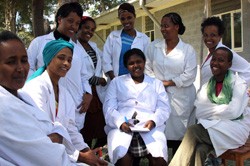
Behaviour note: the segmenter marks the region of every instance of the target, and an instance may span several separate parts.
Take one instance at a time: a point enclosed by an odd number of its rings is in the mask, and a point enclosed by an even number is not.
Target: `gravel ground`
[[[147,159],[142,159],[140,163],[140,166],[148,166],[148,162]],[[228,165],[229,166],[236,166],[234,161],[227,161]],[[248,161],[247,159],[244,163],[244,166],[250,166],[250,159]],[[169,157],[172,158],[171,149],[169,149]],[[223,166],[222,164],[221,166]]]

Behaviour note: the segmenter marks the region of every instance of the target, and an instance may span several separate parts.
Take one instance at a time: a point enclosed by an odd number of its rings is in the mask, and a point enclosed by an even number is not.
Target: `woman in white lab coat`
[[[101,161],[94,153],[99,150],[98,148],[92,151],[89,148],[78,131],[75,122],[75,111],[76,109],[75,104],[71,96],[64,87],[60,85],[59,80],[62,77],[64,77],[71,66],[72,57],[73,53],[73,45],[67,41],[58,39],[60,40],[52,40],[46,44],[43,53],[43,57],[45,65],[37,70],[30,78],[22,90],[29,93],[39,108],[43,111],[47,113],[50,118],[53,122],[60,122],[67,130],[71,138],[74,147],[69,147],[75,149],[75,152],[73,158],[77,161],[86,163],[91,165],[96,163],[105,164],[105,162]]]
[[[125,53],[124,58],[124,65],[126,66],[130,73],[125,75],[114,78],[109,85],[105,99],[104,106],[104,111],[106,123],[105,131],[107,132],[108,138],[108,152],[111,162],[117,165],[126,166],[132,165],[134,157],[140,157],[144,156],[148,158],[150,165],[166,165],[168,160],[167,155],[167,151],[166,138],[164,133],[165,123],[169,116],[170,112],[170,108],[167,95],[163,86],[162,82],[157,79],[148,76],[144,74],[145,58],[144,53],[139,49],[134,48]],[[134,120],[136,113],[137,115],[136,119],[140,122],[136,125],[141,125],[143,129],[147,128],[149,132],[131,132],[130,118]]]
[[[34,39],[29,46],[27,51],[28,53],[28,58],[30,65],[30,69],[28,77],[29,77],[40,67],[44,65],[43,57],[42,53],[46,44],[52,40],[63,39],[70,42],[70,43],[75,44],[72,40],[74,39],[76,33],[77,33],[83,12],[83,10],[80,4],[76,2],[71,2],[67,3],[64,3],[58,10],[55,17],[56,25],[56,29],[52,32],[46,35],[40,36]],[[83,68],[85,69],[81,61],[78,61],[78,55],[75,55],[72,63],[73,65],[71,72],[65,78],[61,79],[62,85],[67,88],[69,92],[72,96],[74,100],[75,104],[78,109],[76,113],[77,123],[80,129],[84,126],[80,123],[83,123],[85,115],[83,112],[87,112],[86,111],[92,98],[91,95],[91,89],[89,85],[87,80],[80,80],[80,69]],[[87,92],[89,94],[84,94]],[[81,114],[77,113],[81,112]]]
[[[170,166],[203,165],[206,158],[210,151],[215,150],[216,157],[218,157],[228,149],[234,149],[244,145],[249,136],[250,126],[250,109],[247,105],[248,101],[247,91],[246,93],[247,86],[246,82],[229,70],[232,64],[233,55],[231,51],[224,47],[218,47],[213,53],[210,65],[213,74],[208,83],[204,84],[198,94],[195,102],[196,110],[196,116],[198,120],[198,124],[191,126],[187,131],[179,148],[171,161]]]
[[[124,3],[119,6],[118,11],[118,16],[121,23],[124,29],[111,32],[106,41],[104,45],[103,52],[103,69],[104,71],[108,76],[111,80],[115,77],[120,75],[127,74],[128,72],[126,68],[123,64],[123,59],[124,53],[128,50],[132,48],[136,48],[140,49],[144,52],[146,49],[149,43],[149,39],[144,33],[138,32],[138,31],[134,29],[134,25],[136,17],[134,6],[128,3]]]
[[[225,29],[223,22],[219,17],[210,17],[206,19],[205,19],[201,25],[201,30],[203,37],[204,42],[208,49],[208,54],[203,63],[201,66],[201,86],[205,83],[211,78],[212,74],[210,67],[211,56],[214,50],[219,47],[224,47],[229,48],[223,44],[222,44],[221,40],[223,36]],[[232,50],[233,54],[233,61],[230,70],[239,74],[239,76],[247,82],[248,86],[250,85],[250,63],[243,58],[238,54]]]
[[[27,76],[31,76],[38,68],[43,66],[44,65],[42,52],[45,46],[49,41],[54,40],[61,38],[67,41],[71,41],[72,42],[70,39],[74,38],[79,26],[83,12],[83,10],[80,4],[76,2],[69,2],[71,3],[66,3],[61,6],[60,7],[57,12],[55,17],[56,25],[56,30],[46,35],[41,36],[37,37],[33,40],[29,46],[27,51],[29,60],[30,68],[29,75]]]
[[[70,161],[63,145],[59,144],[62,140],[62,132],[58,133],[59,125],[56,130],[47,115],[42,112],[35,106],[30,97],[26,94],[17,91],[22,88],[26,80],[29,68],[28,59],[24,44],[16,35],[8,31],[4,31],[0,33],[0,108],[1,129],[0,132],[0,165],[23,165],[27,166],[36,165],[58,165],[63,166],[74,165]]]
[[[189,124],[194,124],[195,122],[194,114],[192,113],[194,108],[194,102],[196,95],[196,91],[193,83],[195,80],[197,67],[196,66],[196,55],[195,51],[192,46],[183,42],[178,36],[178,34],[182,35],[185,31],[185,26],[183,25],[181,17],[176,13],[168,13],[162,17],[161,24],[161,31],[164,39],[155,41],[150,44],[146,53],[147,58],[145,70],[145,73],[162,81],[164,85],[169,98],[172,112],[166,125],[166,129],[165,133],[168,141],[168,147],[173,148],[173,153],[177,150],[178,146],[184,135]]]
[[[106,145],[107,141],[106,135],[104,130],[105,122],[102,107],[102,103],[104,99],[106,86],[107,83],[105,78],[103,78],[102,63],[102,53],[97,47],[96,43],[89,41],[94,34],[96,27],[96,23],[91,17],[83,16],[80,24],[79,29],[77,36],[78,40],[77,41],[77,45],[79,48],[81,53],[80,55],[86,69],[82,74],[82,77],[84,77],[84,80],[88,80],[88,83],[91,85],[93,98],[92,99],[89,107],[86,113],[84,124],[84,128],[82,128],[81,132],[83,136],[86,143],[91,147],[93,138],[97,140],[96,141],[94,147],[98,147]]]

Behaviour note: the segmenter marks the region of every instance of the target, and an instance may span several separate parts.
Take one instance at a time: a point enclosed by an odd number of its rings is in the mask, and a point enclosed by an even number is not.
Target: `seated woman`
[[[167,149],[166,140],[164,132],[165,127],[165,123],[169,116],[170,112],[170,108],[168,98],[163,85],[158,79],[152,78],[144,74],[145,61],[146,61],[144,54],[140,49],[134,48],[125,53],[124,58],[124,65],[128,69],[129,74],[117,77],[112,80],[108,88],[104,104],[104,112],[106,123],[105,130],[108,136],[108,152],[111,162],[121,166],[127,166],[132,165],[134,157],[148,157],[150,165],[154,165],[158,166],[167,165]],[[127,118],[129,119],[136,114],[140,124],[143,124],[143,128],[148,128],[149,132],[132,132],[130,128],[131,124],[127,122]]]
[[[210,65],[213,76],[208,83],[204,84],[198,94],[195,102],[196,110],[196,116],[198,120],[198,124],[191,126],[187,131],[179,148],[171,161],[170,166],[185,166],[189,165],[194,166],[199,166],[203,165],[208,153],[214,149],[216,155],[219,156],[227,150],[237,148],[244,145],[249,135],[250,127],[250,120],[249,107],[247,106],[248,98],[246,91],[247,89],[247,83],[237,75],[234,75],[230,68],[232,64],[233,54],[228,48],[222,47],[218,47],[213,53]]]
[[[86,163],[92,165],[97,164],[104,165],[107,163],[98,158],[95,154],[101,148],[96,148],[92,152],[84,141],[82,135],[79,133],[75,123],[75,110],[76,108],[73,100],[71,96],[68,92],[59,82],[60,78],[65,76],[67,72],[70,68],[73,54],[73,45],[67,41],[58,39],[60,40],[53,40],[47,43],[43,51],[44,66],[38,69],[31,77],[22,90],[29,94],[37,105],[41,110],[47,113],[47,114],[53,122],[60,122],[67,130],[70,136],[73,147],[66,147],[74,152],[71,155],[73,160]]]
[[[0,109],[0,123],[1,127],[0,132],[0,165],[10,166],[13,165],[23,165],[27,166],[36,165],[52,165],[65,166],[72,165],[65,150],[65,145],[59,144],[62,139],[62,135],[57,133],[60,126],[54,126],[49,118],[35,106],[33,106],[31,98],[26,94],[18,91],[18,89],[22,88],[26,80],[29,69],[28,57],[23,42],[14,33],[7,31],[2,31],[0,34]]]

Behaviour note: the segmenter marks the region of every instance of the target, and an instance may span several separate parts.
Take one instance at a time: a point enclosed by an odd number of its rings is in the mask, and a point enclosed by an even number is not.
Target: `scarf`
[[[228,70],[223,81],[223,86],[221,91],[219,95],[217,97],[216,94],[216,81],[213,75],[210,79],[207,86],[207,94],[209,99],[212,103],[221,104],[229,104],[232,98],[232,83],[231,85],[232,77],[232,72]]]
[[[53,40],[47,43],[44,48],[43,52],[43,56],[44,66],[41,67],[37,69],[37,71],[30,76],[27,81],[29,81],[35,78],[43,73],[46,69],[49,64],[52,60],[57,54],[60,51],[64,48],[69,48],[73,53],[73,50],[74,46],[70,43],[62,39],[57,39],[59,40]]]

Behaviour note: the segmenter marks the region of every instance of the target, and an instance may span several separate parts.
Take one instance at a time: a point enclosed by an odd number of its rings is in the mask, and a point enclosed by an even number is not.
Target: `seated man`
[[[248,101],[247,90],[247,85],[245,81],[228,69],[231,68],[233,56],[231,51],[223,46],[214,51],[210,65],[211,70],[213,74],[208,83],[204,84],[198,94],[195,102],[196,110],[196,117],[199,123],[189,127],[184,137],[182,142],[172,160],[171,161],[170,166],[185,166],[189,165],[194,166],[199,166],[203,165],[208,153],[213,149],[218,157],[227,150],[237,148],[243,145],[246,141],[248,137],[250,129],[250,117],[249,113],[250,109],[247,105]]]

